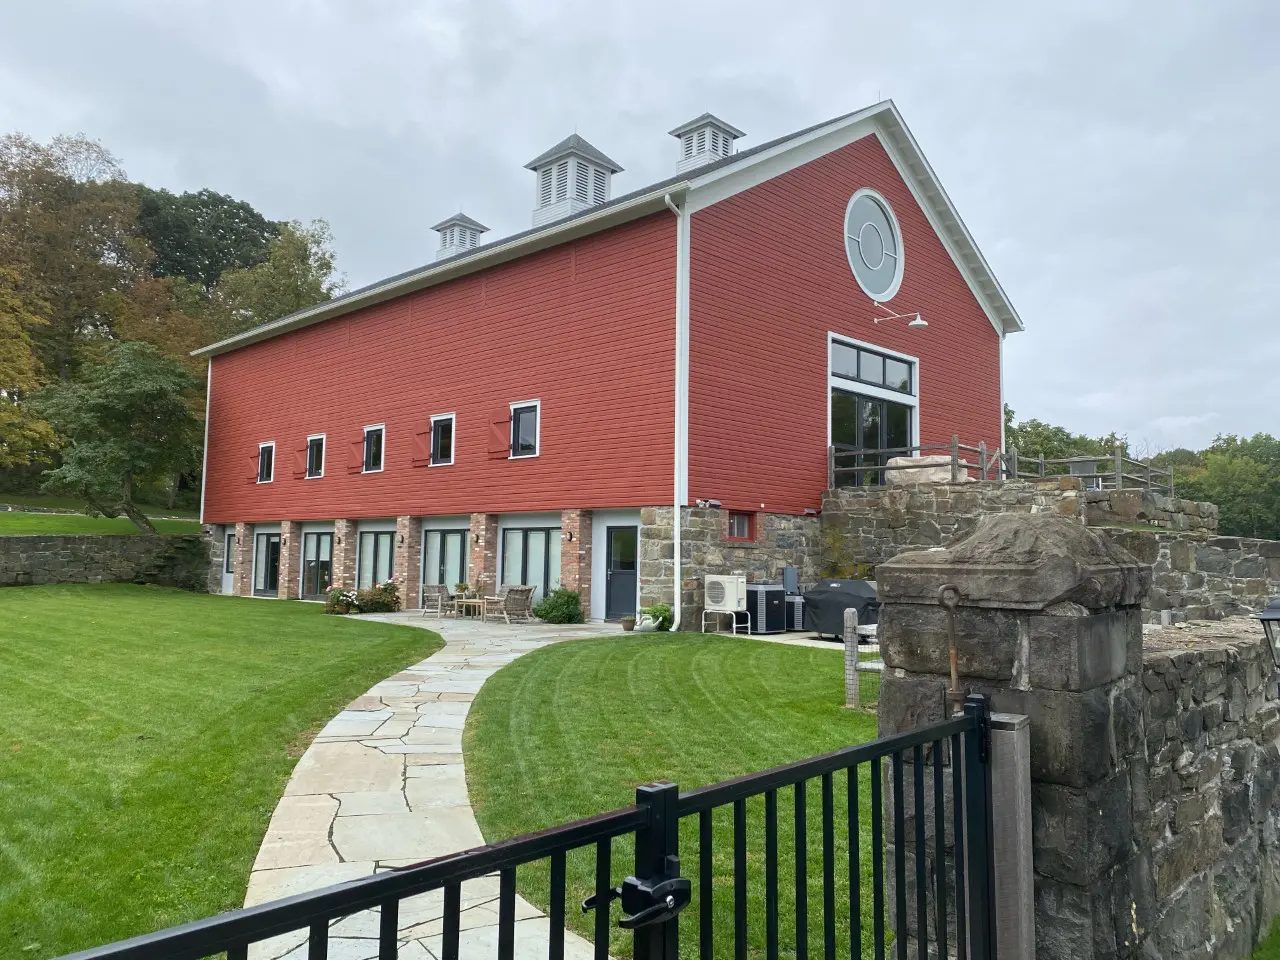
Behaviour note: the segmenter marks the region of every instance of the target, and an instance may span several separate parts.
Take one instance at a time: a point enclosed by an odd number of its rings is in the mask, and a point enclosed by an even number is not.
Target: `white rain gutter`
[[[682,615],[682,508],[687,498],[689,324],[689,215],[684,207],[675,205],[669,193],[662,199],[677,219],[676,319],[674,430],[673,509],[673,545],[674,569],[672,631],[680,630]]]
[[[212,356],[207,359],[206,399],[203,438],[202,463],[200,505],[200,512],[199,517],[201,525],[204,525],[205,511],[205,496],[207,481],[209,418],[211,404]]]

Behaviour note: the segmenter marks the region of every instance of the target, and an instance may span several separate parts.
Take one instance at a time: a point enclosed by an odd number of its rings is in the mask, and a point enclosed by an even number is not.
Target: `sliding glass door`
[[[332,557],[333,533],[310,532],[303,535],[303,550],[301,596],[304,599],[324,599],[332,585]]]
[[[560,528],[513,528],[503,531],[501,585],[531,585],[535,587],[533,596],[536,603],[548,592],[560,587]]]
[[[357,582],[358,588],[365,589],[384,583],[391,579],[393,574],[394,532],[364,532],[359,534]]]
[[[913,408],[906,404],[861,395],[837,388],[831,388],[831,442],[838,451],[859,449],[872,450],[899,449],[911,446]],[[842,474],[837,482],[841,485],[877,485],[883,483],[883,471],[867,471],[854,474]],[[855,463],[846,458],[839,463],[841,467],[864,466],[882,466],[888,457],[910,455],[902,453],[868,453],[857,457]]]
[[[424,535],[422,582],[429,585],[444,585],[452,592],[456,585],[468,583],[467,530],[427,530]]]

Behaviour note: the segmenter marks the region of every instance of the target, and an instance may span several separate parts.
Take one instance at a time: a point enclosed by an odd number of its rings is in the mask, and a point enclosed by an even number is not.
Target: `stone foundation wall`
[[[903,550],[945,545],[972,532],[981,517],[996,514],[1024,514],[1051,513],[1076,519],[1081,516],[1082,502],[1079,480],[1069,477],[1032,481],[938,483],[877,487],[843,487],[828,491],[824,498],[822,514],[823,531],[833,531],[846,539],[851,560],[872,565],[883,563]]]
[[[1280,772],[1280,713],[1273,662],[1256,621],[1237,620],[1216,624],[1189,624],[1146,636],[1142,672],[1147,771],[1145,792],[1134,789],[1135,840],[1150,851],[1157,908],[1148,933],[1154,956],[1247,958],[1280,909],[1280,809],[1276,803]]]
[[[0,536],[0,586],[13,586],[66,583],[129,582],[148,583],[205,592],[209,590],[210,546],[203,535],[192,535],[156,537],[139,535],[86,535],[82,536]]]
[[[220,594],[226,551],[226,529],[221,525],[215,525],[209,524],[202,527],[203,535],[208,549],[209,563],[206,575],[206,591],[213,594]]]
[[[763,513],[754,514],[755,536],[753,541],[727,540],[727,511],[716,508],[682,507],[682,627],[697,630],[703,605],[704,575],[744,573],[749,582],[764,581],[780,582],[782,567],[796,566],[802,584],[818,579],[822,541],[819,517]],[[641,509],[639,576],[642,606],[674,602],[674,516],[672,507],[650,507]]]
[[[1086,521],[1091,526],[1134,524],[1176,531],[1216,532],[1218,525],[1218,508],[1215,504],[1169,497],[1147,489],[1125,489],[1108,491],[1087,491],[1082,494]]]
[[[1185,620],[1213,620],[1254,613],[1262,609],[1272,597],[1280,596],[1280,541],[1227,537],[1209,537],[1186,534],[1110,529],[1104,533],[1153,569],[1153,586],[1145,605],[1147,622],[1160,622],[1162,611],[1168,611],[1174,622]]]

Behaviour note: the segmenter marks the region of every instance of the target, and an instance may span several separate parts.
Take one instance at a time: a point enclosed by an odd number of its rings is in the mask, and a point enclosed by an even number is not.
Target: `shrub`
[[[544,622],[557,624],[580,623],[584,622],[579,593],[568,589],[559,588],[550,592],[537,604],[533,607],[533,614]]]
[[[654,618],[656,631],[667,631],[671,628],[673,621],[673,614],[671,606],[667,604],[657,604],[639,609],[641,613]]]
[[[357,593],[354,606],[360,613],[392,612],[398,611],[402,605],[398,593],[398,587],[394,581],[388,581],[382,584],[378,584]]]
[[[355,591],[336,588],[330,590],[324,608],[326,614],[348,614],[356,607],[357,595]]]

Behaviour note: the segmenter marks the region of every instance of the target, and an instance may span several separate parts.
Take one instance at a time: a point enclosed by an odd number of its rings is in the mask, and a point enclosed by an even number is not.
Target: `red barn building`
[[[686,626],[695,626],[702,574],[744,569],[763,579],[789,564],[811,570],[830,444],[887,448],[950,440],[1002,445],[1002,339],[1022,324],[891,101],[746,149],[734,149],[742,132],[708,114],[671,131],[680,146],[676,176],[616,198],[609,196],[617,164],[575,134],[530,163],[536,185],[532,230],[481,244],[484,227],[462,213],[437,225],[442,247],[434,262],[201,349],[210,361],[202,520],[211,527],[223,592],[296,598],[397,577],[409,605],[417,605],[421,583],[578,588],[591,618],[626,616],[643,603],[672,602]]]

